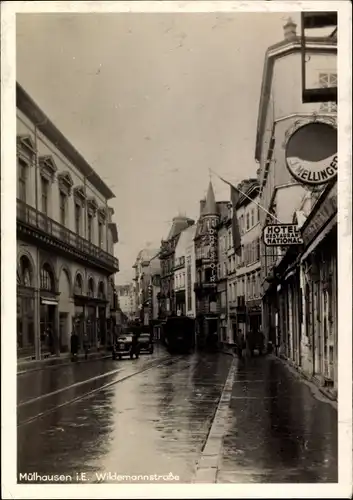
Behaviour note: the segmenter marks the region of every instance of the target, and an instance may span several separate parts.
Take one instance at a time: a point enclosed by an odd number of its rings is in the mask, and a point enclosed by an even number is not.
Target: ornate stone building
[[[118,241],[117,228],[112,218],[114,210],[108,206],[108,201],[115,196],[110,189],[23,89],[17,84],[17,335],[18,357],[39,359],[44,356],[55,355],[68,350],[70,345],[70,334],[75,327],[81,339],[84,332],[88,334],[92,348],[108,344],[110,340],[110,324],[111,312],[116,306],[113,274],[119,271],[119,261],[114,255],[114,244]]]

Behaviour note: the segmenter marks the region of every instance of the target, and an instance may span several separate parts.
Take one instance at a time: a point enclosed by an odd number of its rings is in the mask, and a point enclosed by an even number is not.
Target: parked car
[[[140,333],[139,338],[140,352],[147,352],[150,354],[152,354],[154,350],[152,335],[149,333]]]
[[[134,356],[137,358],[139,357],[140,345],[139,341],[136,336],[132,333],[126,333],[118,336],[113,346],[112,355],[112,359],[115,360],[118,358],[120,360],[124,356],[129,356],[132,360]]]

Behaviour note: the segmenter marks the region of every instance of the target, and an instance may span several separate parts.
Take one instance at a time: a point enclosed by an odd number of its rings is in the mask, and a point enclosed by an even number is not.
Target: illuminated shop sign
[[[287,141],[285,147],[285,152],[287,168],[295,179],[300,182],[309,185],[319,185],[329,182],[337,176],[338,165],[337,146],[337,129],[334,121],[327,121],[319,119],[315,121],[296,122],[292,128],[287,132]]]
[[[263,232],[263,241],[266,246],[286,246],[302,244],[303,240],[299,229],[296,224],[275,224],[265,226]]]

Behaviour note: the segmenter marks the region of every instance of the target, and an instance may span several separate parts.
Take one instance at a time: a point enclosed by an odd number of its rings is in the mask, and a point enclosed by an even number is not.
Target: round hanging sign
[[[287,167],[293,177],[300,182],[309,185],[317,185],[326,183],[333,179],[337,176],[338,165],[337,161],[337,128],[330,124],[320,121],[313,121],[308,123],[294,127],[294,132],[291,133],[287,141],[285,152]]]

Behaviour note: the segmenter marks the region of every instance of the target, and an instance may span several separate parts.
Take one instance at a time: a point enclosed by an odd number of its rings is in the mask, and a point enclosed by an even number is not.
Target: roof
[[[178,216],[173,218],[172,225],[167,238],[167,241],[177,236],[185,229],[190,226],[194,224],[194,220],[191,219],[185,216]]]
[[[116,197],[115,195],[83,157],[45,114],[18,82],[16,82],[16,102],[17,108],[27,116],[37,127],[61,152],[79,171],[84,177],[89,177],[89,182],[108,200]]]
[[[160,250],[161,249],[152,248],[149,247],[142,249],[138,254],[136,261],[149,262],[155,257],[157,256]]]
[[[265,126],[268,103],[270,102],[271,98],[272,79],[274,66],[276,59],[292,53],[301,51],[301,39],[298,35],[294,40],[283,40],[269,47],[266,52],[260,94],[259,105],[255,151],[255,159],[259,161],[261,154],[261,140]],[[337,51],[337,42],[334,38],[328,37],[306,37],[306,49],[313,51],[320,52]]]
[[[210,180],[206,197],[205,205],[204,205],[202,214],[203,216],[210,215],[217,215],[217,210],[214,192],[212,184]]]
[[[194,224],[181,232],[180,237],[176,246],[175,252],[175,256],[176,258],[180,257],[185,256],[186,251],[190,244],[192,244],[195,235],[196,229],[196,224]]]

